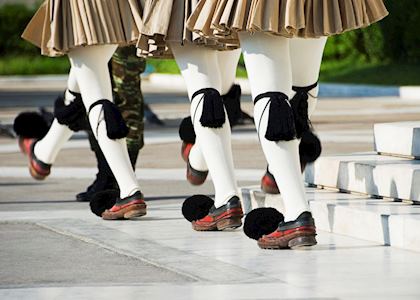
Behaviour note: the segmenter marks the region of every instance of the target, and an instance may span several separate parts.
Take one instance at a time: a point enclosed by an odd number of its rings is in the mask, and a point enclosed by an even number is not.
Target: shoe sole
[[[102,216],[103,220],[122,220],[127,219],[125,220],[138,218],[146,215],[147,214],[147,210],[146,205],[142,204],[134,204],[136,205],[131,205],[116,212],[104,212]]]
[[[29,170],[31,177],[35,179],[36,180],[41,181],[46,179],[46,176],[47,178],[49,174],[47,175],[42,175],[37,172],[31,164],[29,161]]]
[[[261,189],[264,193],[269,194],[276,195],[280,194],[280,191],[278,189],[267,186],[262,184],[261,187]]]
[[[219,220],[212,224],[208,226],[204,226],[196,225],[194,222],[192,225],[194,230],[199,231],[224,231],[233,230],[238,228],[242,226],[242,217],[244,216],[233,216],[235,217],[230,217],[222,219]]]
[[[316,240],[315,235],[311,234],[305,235],[300,234],[298,235],[293,235],[290,237],[285,237],[271,240],[271,241],[264,241],[258,240],[258,246],[262,249],[270,249],[274,250],[285,249],[291,249],[295,250],[308,248],[313,246],[317,244]]]

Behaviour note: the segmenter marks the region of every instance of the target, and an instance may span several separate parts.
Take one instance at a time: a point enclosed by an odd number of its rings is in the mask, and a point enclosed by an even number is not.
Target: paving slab
[[[240,229],[226,232],[195,232],[180,213],[181,201],[162,201],[151,201],[149,215],[136,221],[116,222],[106,222],[82,210],[72,210],[72,218],[63,211],[54,211],[55,218],[47,217],[46,212],[34,215],[30,212],[0,212],[1,225],[11,226],[9,220],[13,220],[13,226],[41,226],[43,233],[80,245],[117,257],[124,256],[128,261],[137,260],[153,269],[146,274],[151,278],[161,277],[161,282],[143,281],[142,269],[122,271],[122,278],[132,277],[139,279],[134,283],[128,279],[129,284],[113,281],[109,284],[87,281],[82,284],[67,281],[60,283],[54,280],[0,289],[0,298],[5,299],[70,299],[86,299],[90,297],[108,299],[118,296],[128,300],[141,295],[147,299],[161,299],[171,295],[171,299],[348,299],[357,298],[408,299],[420,296],[415,274],[420,266],[420,253],[382,246],[378,243],[360,240],[320,231],[318,237],[318,245],[306,251],[264,251],[258,248],[255,241],[248,239]],[[310,189],[307,196],[330,202],[331,194]],[[79,264],[79,260],[65,260],[76,268]],[[180,274],[177,282],[171,280],[173,274]],[[17,247],[22,243],[11,242],[10,248]],[[158,273],[167,272],[169,281]],[[113,272],[114,268],[106,264],[109,268],[103,272]],[[68,257],[68,252],[61,250],[62,257]],[[43,271],[35,268],[34,273]],[[75,253],[80,253],[76,246]]]

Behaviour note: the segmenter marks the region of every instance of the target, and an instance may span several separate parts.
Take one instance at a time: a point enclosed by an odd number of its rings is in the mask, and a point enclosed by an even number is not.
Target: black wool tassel
[[[89,108],[89,112],[97,105],[102,105],[107,132],[107,136],[111,139],[118,139],[125,138],[128,134],[129,130],[117,106],[109,100],[103,99],[104,100],[99,100],[93,103]]]
[[[16,117],[14,121],[13,128],[15,132],[19,137],[30,138],[41,139],[45,136],[48,131],[50,126],[40,113],[36,112],[22,112]]]
[[[84,130],[89,128],[87,121],[87,117],[85,108],[80,94],[76,93],[71,93],[77,97],[70,103],[71,104],[66,105],[63,97],[58,97],[54,104],[54,115],[57,120],[60,124],[68,126],[72,131]]]
[[[93,213],[99,217],[102,217],[102,213],[106,210],[112,208],[116,202],[117,199],[120,193],[116,190],[105,190],[94,194],[90,202],[90,206],[92,213]]]
[[[196,139],[196,136],[192,122],[191,117],[185,117],[181,122],[179,128],[179,135],[182,141],[187,142],[185,143],[190,143],[194,144]]]
[[[305,87],[299,87],[293,86],[292,88],[296,93],[290,103],[292,107],[295,120],[296,131],[298,139],[302,137],[303,132],[310,131],[311,123],[309,119],[308,112],[308,107],[309,91],[316,87],[317,83],[313,84],[313,85]]]
[[[301,163],[307,164],[306,163],[314,162],[321,154],[322,150],[322,146],[320,141],[318,137],[311,131],[307,131],[302,134],[302,137],[299,146],[299,151]]]
[[[202,114],[200,118],[200,122],[204,127],[213,128],[221,128],[226,120],[225,112],[224,108],[223,99],[219,92],[212,88],[205,88],[207,89],[202,89],[194,93],[192,100],[194,100],[198,95],[202,94],[203,108]]]
[[[201,219],[205,217],[209,212],[211,208],[214,204],[213,200],[207,196],[203,195],[193,195],[185,200],[182,206],[182,213],[185,219],[186,219],[190,222],[196,221]]]
[[[296,138],[296,131],[294,118],[292,109],[289,103],[287,95],[280,92],[267,92],[269,93],[260,94],[254,101],[255,104],[261,99],[266,98],[270,98],[270,102],[268,122],[267,129],[265,136],[267,140],[278,142],[279,141],[288,141],[292,140]]]
[[[240,86],[234,83],[226,95],[222,95],[224,105],[228,116],[229,122],[232,127],[238,124],[239,118],[240,120],[242,116],[242,112],[240,103],[242,91]]]
[[[245,219],[243,228],[244,232],[249,238],[257,240],[263,236],[271,233],[275,231],[279,225],[279,223],[284,221],[284,216],[280,212],[273,208],[264,207],[255,209],[248,213]]]

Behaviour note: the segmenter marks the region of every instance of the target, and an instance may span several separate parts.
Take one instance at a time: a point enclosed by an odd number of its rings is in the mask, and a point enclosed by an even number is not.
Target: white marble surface
[[[385,197],[402,199],[416,201],[420,201],[420,161],[388,156],[378,155],[375,153],[372,152],[368,153],[358,153],[347,155],[341,155],[321,157],[313,164],[308,165],[305,172],[305,181],[311,184],[327,187],[336,188],[342,190],[356,192]]]
[[[405,122],[383,123],[375,124],[374,127],[375,151],[385,154],[397,155],[412,157],[420,157],[420,121],[412,122]]]
[[[285,250],[281,251],[262,250],[257,247],[256,242],[247,238],[240,229],[226,232],[194,232],[189,223],[183,219],[180,211],[181,203],[153,201],[149,203],[150,210],[147,216],[136,221],[116,222],[106,222],[82,210],[73,211],[71,218],[65,211],[56,211],[49,215],[41,211],[34,212],[28,211],[0,211],[0,219],[4,222],[31,222],[60,234],[95,245],[109,251],[149,263],[155,266],[190,277],[193,283],[174,283],[144,284],[140,282],[133,286],[117,286],[113,285],[95,286],[47,285],[0,289],[0,299],[174,299],[355,299],[420,299],[418,280],[420,265],[420,253],[384,246],[380,243],[356,239],[319,230],[318,245],[306,251]],[[313,208],[319,229],[329,230],[327,218],[331,218],[331,214],[323,216],[317,211],[323,209],[333,214],[333,230],[340,228],[356,228],[376,233],[378,221],[374,217],[386,214],[393,216],[412,213],[409,206],[392,204],[386,205],[380,200],[368,199],[359,196],[309,188],[307,194]],[[367,212],[365,224],[361,222],[354,213],[353,208]],[[398,235],[396,226],[390,236]],[[405,221],[405,228],[415,226]],[[403,241],[412,243],[414,236]],[[274,196],[270,204],[276,205]]]

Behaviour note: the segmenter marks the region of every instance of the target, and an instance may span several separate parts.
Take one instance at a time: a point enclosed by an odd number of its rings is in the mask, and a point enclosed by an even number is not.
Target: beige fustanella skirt
[[[270,34],[287,37],[315,38],[339,34],[351,30],[365,27],[387,16],[388,12],[382,0],[200,0],[196,8],[190,17],[187,26],[191,31],[207,38],[237,40],[237,33],[242,31],[251,32],[264,32]]]
[[[142,19],[143,22],[140,31],[140,37],[137,44],[140,56],[147,56],[163,58],[172,56],[170,51],[169,44],[172,43],[183,45],[189,43],[222,50],[226,49],[226,44],[224,40],[220,39],[216,40],[207,38],[201,35],[194,33],[187,29],[186,22],[196,8],[200,0],[145,0],[144,9]]]
[[[139,35],[139,28],[141,25],[141,3],[145,0],[46,0],[38,10],[23,33],[22,37],[41,48],[42,54],[50,56],[57,56],[66,54],[71,49],[77,47],[94,45],[115,44],[123,46],[137,42]]]

